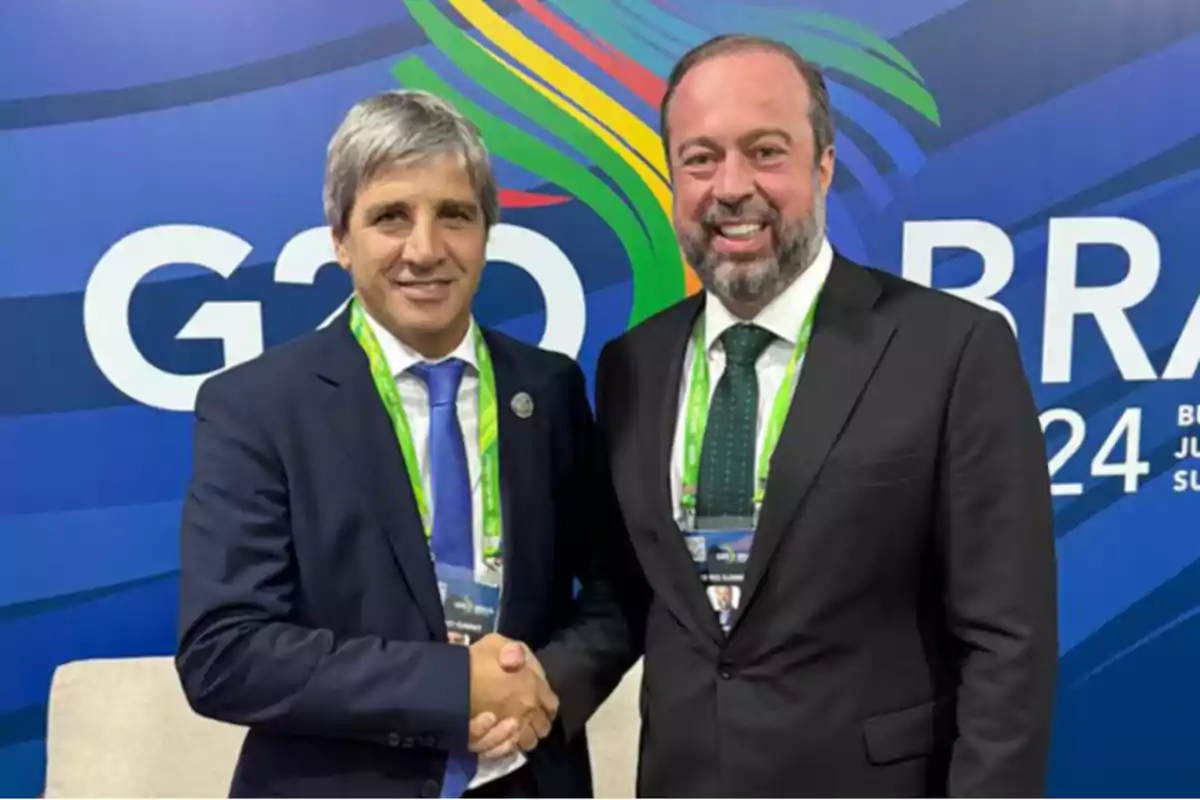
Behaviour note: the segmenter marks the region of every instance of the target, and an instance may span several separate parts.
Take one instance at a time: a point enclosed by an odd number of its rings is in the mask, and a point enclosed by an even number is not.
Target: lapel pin
[[[513,396],[511,403],[511,407],[514,413],[519,417],[523,419],[527,419],[532,416],[534,408],[534,404],[530,395],[525,392],[520,392]]]

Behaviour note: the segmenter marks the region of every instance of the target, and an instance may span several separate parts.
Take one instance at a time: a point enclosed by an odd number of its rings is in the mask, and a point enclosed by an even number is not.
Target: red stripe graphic
[[[568,202],[571,198],[560,195],[555,195],[511,189],[499,189],[499,198],[502,206],[508,208],[529,208],[550,206]]]
[[[659,109],[665,90],[665,81],[615,48],[603,41],[598,45],[548,9],[538,0],[515,0],[521,7],[566,43],[623,85],[655,109]]]

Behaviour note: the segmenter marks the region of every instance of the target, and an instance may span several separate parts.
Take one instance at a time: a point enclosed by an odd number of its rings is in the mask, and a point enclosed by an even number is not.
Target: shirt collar
[[[474,344],[476,333],[476,322],[472,316],[465,336],[451,353],[442,359],[429,360],[396,337],[374,318],[369,311],[364,315],[379,344],[393,377],[398,377],[419,363],[437,363],[454,357],[465,362],[472,370],[479,371]]]
[[[769,331],[779,338],[794,346],[798,339],[804,318],[826,280],[832,264],[833,252],[828,240],[824,238],[814,262],[778,296],[771,301],[751,322]],[[705,306],[705,346],[709,352],[721,335],[732,326],[745,321],[730,312],[715,294],[708,291]]]

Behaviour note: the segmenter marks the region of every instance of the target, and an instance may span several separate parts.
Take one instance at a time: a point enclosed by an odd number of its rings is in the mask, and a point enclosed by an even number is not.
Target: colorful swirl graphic
[[[408,55],[393,66],[393,75],[401,85],[433,91],[453,102],[479,125],[494,156],[530,172],[589,207],[618,237],[629,260],[634,288],[629,323],[633,325],[700,287],[680,253],[671,227],[671,191],[661,137],[643,117],[656,117],[670,67],[686,50],[724,29],[726,14],[717,6],[692,5],[685,20],[669,12],[669,4],[618,0],[602,3],[561,0],[516,0],[522,12],[503,17],[482,0],[449,0],[449,7],[462,18],[466,31],[430,0],[407,0],[407,8],[440,53],[474,83],[470,88],[487,92],[553,140],[578,154],[575,160],[469,98],[462,85],[433,69],[420,55]],[[857,24],[825,14],[738,3],[738,19],[744,31],[779,37],[828,70],[831,99],[839,122],[838,159],[876,209],[893,199],[887,178],[854,139],[867,136],[902,178],[912,177],[925,158],[919,146],[896,117],[851,84],[863,85],[935,125],[940,122],[937,105],[915,68],[895,47]],[[568,58],[583,59],[617,87],[641,102],[640,115],[568,64]],[[559,202],[555,195],[504,191],[505,205],[526,206]],[[842,239],[858,240],[853,224],[833,196],[829,204],[840,216]],[[549,34],[561,51],[557,54],[534,39],[533,28]]]

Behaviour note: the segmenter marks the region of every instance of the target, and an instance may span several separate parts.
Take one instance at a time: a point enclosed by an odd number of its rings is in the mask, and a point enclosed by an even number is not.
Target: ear
[[[822,154],[817,167],[819,179],[823,192],[828,192],[833,180],[835,169],[835,157],[836,153],[833,145],[829,145]]]
[[[331,229],[331,237],[333,242],[335,254],[339,264],[345,271],[350,271],[351,262],[346,242],[346,236],[345,231],[341,232]]]

